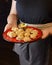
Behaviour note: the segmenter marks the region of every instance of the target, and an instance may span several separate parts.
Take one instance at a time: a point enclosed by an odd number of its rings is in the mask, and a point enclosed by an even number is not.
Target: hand
[[[14,14],[10,14],[7,19],[7,25],[5,27],[4,31],[5,31],[10,28],[13,27],[17,27],[17,23],[18,19],[16,15]]]
[[[43,39],[44,39],[49,36],[50,32],[50,29],[45,26],[47,25],[41,24],[36,25],[30,24],[27,25],[31,26],[41,29],[43,33],[42,38]]]
[[[44,39],[50,35],[52,35],[52,23],[49,23],[45,24],[40,24],[36,25],[28,24],[30,26],[36,27],[42,30],[43,33],[42,38],[43,39]]]
[[[5,31],[10,28],[13,27],[17,27],[17,23],[9,23],[5,26],[4,31]]]
[[[46,28],[41,31],[43,32],[42,39],[44,39],[50,35],[50,33],[49,28]]]

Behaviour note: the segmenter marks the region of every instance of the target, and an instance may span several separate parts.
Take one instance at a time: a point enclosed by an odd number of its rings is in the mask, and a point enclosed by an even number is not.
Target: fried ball
[[[24,30],[22,29],[17,29],[19,30],[15,32],[17,36],[20,34],[24,35],[22,34],[24,34]]]
[[[25,37],[22,39],[26,42],[30,41],[31,40],[30,37]]]
[[[24,31],[29,32],[33,31],[31,30],[33,29],[28,28]]]
[[[21,32],[25,31],[22,29],[17,30],[20,32]]]
[[[29,37],[30,35],[30,33],[29,32],[25,32],[24,35],[24,36]]]
[[[12,38],[15,37],[16,37],[16,33],[12,31],[9,31],[7,34],[8,36]]]
[[[35,39],[36,37],[36,35],[32,34],[31,33],[30,38]]]
[[[12,27],[11,30],[15,32],[18,31],[18,27]]]
[[[36,37],[38,33],[38,31],[37,30],[33,30],[30,35],[30,38],[34,38],[32,39],[36,38]]]
[[[33,34],[37,34],[39,32],[36,30],[32,30],[31,33]]]
[[[25,37],[21,34],[19,34],[16,38],[16,40],[21,40]]]

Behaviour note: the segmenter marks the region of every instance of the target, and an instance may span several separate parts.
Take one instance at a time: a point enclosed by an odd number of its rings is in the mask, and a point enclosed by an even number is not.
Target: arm
[[[52,35],[52,23],[46,23],[48,24],[44,24],[43,28],[44,27],[42,30],[43,34],[42,39],[45,39],[47,36]]]
[[[15,14],[16,15],[17,14],[16,7],[16,2],[17,1],[13,0],[12,1],[11,9],[9,14]]]
[[[48,29],[49,33],[52,34],[52,23],[46,23],[48,24],[43,24],[42,27],[42,29]]]
[[[50,28],[49,31],[50,29],[50,34],[52,34],[52,27],[50,27]]]
[[[10,28],[14,26],[15,27],[17,27],[17,22],[18,20],[16,8],[16,1],[14,0],[12,0],[12,4],[10,12],[7,18],[7,25],[5,27],[4,31],[5,31]]]
[[[43,36],[42,34],[42,39],[44,39],[50,35],[52,35],[52,23],[48,23],[46,24],[36,24],[38,25],[32,24],[27,24],[30,26],[36,27],[42,30]]]
[[[36,28],[42,29],[47,28],[52,26],[52,23],[47,23],[45,24],[26,24],[29,26],[38,27]]]
[[[17,16],[16,6],[16,2],[17,1],[13,0],[12,1],[11,9],[9,15],[7,19],[7,23],[12,23],[16,23],[18,19]],[[14,19],[14,22],[13,21]]]

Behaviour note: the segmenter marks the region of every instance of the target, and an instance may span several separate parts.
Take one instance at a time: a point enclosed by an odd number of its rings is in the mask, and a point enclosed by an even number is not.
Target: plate
[[[17,43],[15,42],[20,43],[24,43],[26,41],[22,40],[16,40],[16,38],[11,38],[6,34],[10,31],[12,31],[11,28],[9,29],[4,32],[3,31],[3,36],[4,40],[8,41],[9,42],[14,42]],[[39,29],[31,26],[27,26],[27,28],[32,28],[33,30],[37,30],[38,32],[37,36],[35,37],[37,38],[32,39],[29,41],[27,42],[31,42],[39,40],[42,36],[42,31]]]

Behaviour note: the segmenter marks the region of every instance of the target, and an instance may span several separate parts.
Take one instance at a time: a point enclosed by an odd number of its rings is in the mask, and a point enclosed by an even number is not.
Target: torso
[[[47,5],[46,1],[42,0],[17,0],[16,6],[19,17],[21,20],[27,23],[33,23],[31,24],[37,23],[35,24],[40,23],[47,23],[45,22],[44,21],[49,19],[47,6],[46,3]]]

